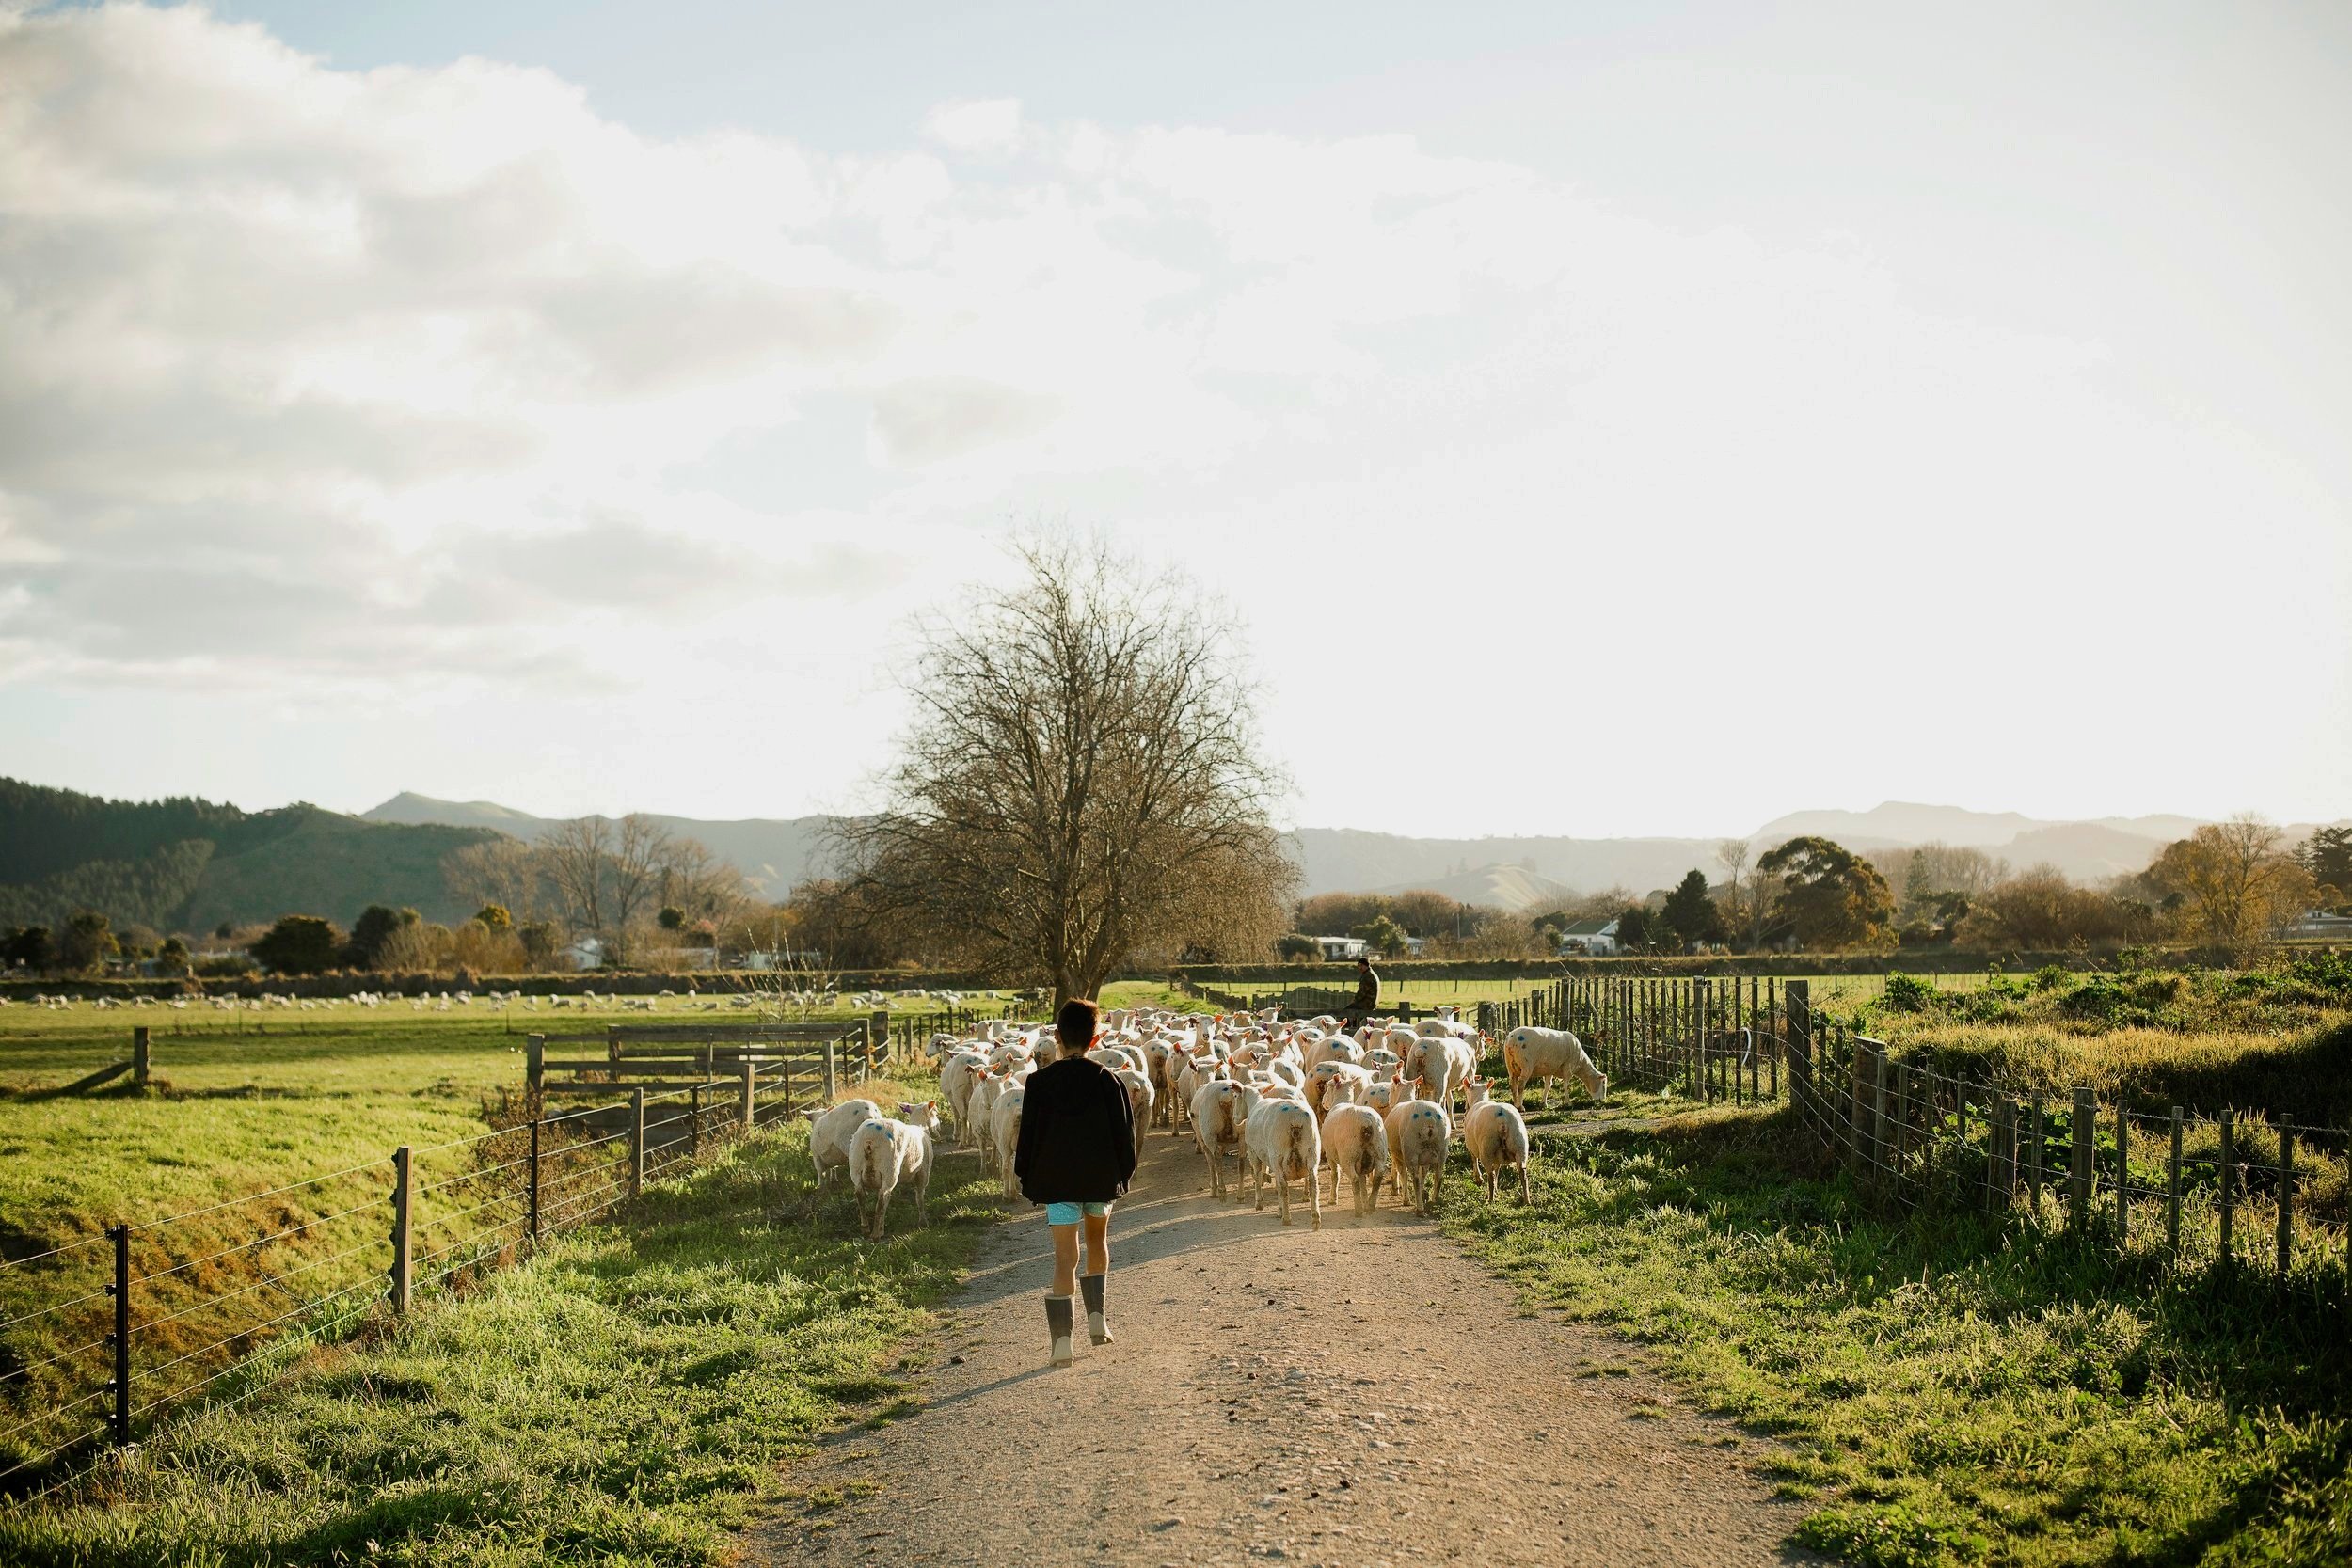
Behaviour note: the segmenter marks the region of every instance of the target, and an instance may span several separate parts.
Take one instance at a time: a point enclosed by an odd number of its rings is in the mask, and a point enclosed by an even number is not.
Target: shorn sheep
[[[1325,1117],[1322,1128],[1323,1155],[1332,1173],[1332,1201],[1336,1207],[1343,1177],[1351,1183],[1356,1213],[1360,1217],[1372,1214],[1376,1206],[1380,1187],[1391,1164],[1385,1125],[1379,1112],[1365,1104],[1345,1103],[1335,1106]]]
[[[932,1133],[936,1101],[902,1108],[905,1120],[877,1116],[861,1122],[850,1139],[848,1166],[865,1234],[873,1241],[882,1239],[891,1194],[902,1186],[911,1191],[918,1225],[926,1219],[928,1189],[934,1163]]]
[[[1320,1229],[1321,1205],[1318,1180],[1321,1153],[1320,1131],[1313,1113],[1301,1101],[1285,1097],[1264,1098],[1248,1105],[1252,1092],[1245,1088],[1244,1158],[1249,1165],[1255,1208],[1264,1208],[1263,1182],[1270,1180],[1276,1188],[1282,1225],[1290,1225],[1290,1182],[1302,1180],[1310,1205],[1311,1228]]]
[[[807,1114],[811,1125],[810,1154],[820,1188],[833,1174],[847,1174],[850,1156],[850,1142],[859,1125],[882,1114],[874,1101],[859,1098],[843,1101],[826,1110]]]
[[[1524,1109],[1524,1090],[1531,1082],[1546,1081],[1546,1110],[1553,1105],[1552,1083],[1575,1079],[1596,1102],[1607,1099],[1608,1080],[1593,1064],[1578,1037],[1572,1032],[1523,1025],[1509,1032],[1503,1039],[1504,1065],[1513,1102]]]
[[[1438,1199],[1447,1148],[1451,1135],[1451,1120],[1443,1105],[1428,1100],[1409,1100],[1391,1107],[1386,1118],[1386,1128],[1401,1187],[1417,1213],[1428,1214]]]
[[[1533,1200],[1528,1169],[1530,1143],[1527,1126],[1518,1110],[1509,1103],[1488,1100],[1474,1106],[1464,1121],[1464,1143],[1490,1199],[1497,1196],[1502,1172],[1509,1166],[1518,1169],[1521,1203]]]

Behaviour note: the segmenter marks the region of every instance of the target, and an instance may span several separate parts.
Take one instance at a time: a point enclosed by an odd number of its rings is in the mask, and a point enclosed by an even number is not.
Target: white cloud
[[[1636,671],[1678,690],[1739,671],[1832,668],[1909,572],[1931,605],[1870,634],[1899,640],[2020,600],[2048,609],[2040,648],[1977,646],[1969,662],[1995,685],[2096,657],[2134,624],[2094,594],[2166,600],[2165,570],[2219,518],[2288,547],[2328,529],[2328,494],[2244,436],[2182,429],[2107,386],[2103,348],[1920,314],[1864,245],[1770,249],[1740,232],[1680,233],[1597,205],[1522,166],[1437,155],[1405,135],[1343,139],[1029,122],[1011,99],[944,103],[919,128],[927,147],[846,158],[742,133],[660,141],[596,116],[580,90],[542,71],[470,60],[437,69],[342,72],[190,7],[0,14],[0,682],[182,682],[310,697],[357,682],[705,689],[713,664],[860,657],[898,607],[970,570],[972,528],[1034,511],[1105,519],[1243,594],[1313,816],[1442,818],[1452,776],[1383,781],[1339,758],[1362,732],[1319,672],[1360,658],[1410,711],[1504,728],[1522,718],[1508,692],[1566,668]],[[2207,577],[2318,626],[2348,574],[2341,549],[2283,585],[2216,564]],[[1554,824],[1546,772],[1487,784],[1496,826]],[[2216,678],[2209,658],[2169,643],[2137,653],[2153,679],[2194,693]],[[849,704],[843,752],[870,751],[887,710]],[[1447,633],[1378,640],[1435,599]],[[1699,791],[1705,780],[1676,768],[1639,788]],[[1492,691],[1461,689],[1463,659],[1496,674]],[[2138,554],[2106,547],[2125,518]]]
[[[1022,104],[1013,98],[962,101],[938,105],[924,119],[924,135],[958,152],[1004,154],[1017,149],[1023,130]]]

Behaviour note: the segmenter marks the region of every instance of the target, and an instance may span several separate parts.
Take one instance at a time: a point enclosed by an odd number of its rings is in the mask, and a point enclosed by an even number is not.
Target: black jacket
[[[1026,1082],[1014,1166],[1024,1194],[1032,1203],[1108,1202],[1123,1196],[1136,1165],[1133,1115],[1125,1087],[1108,1069],[1082,1056],[1058,1059],[1034,1073]]]
[[[1381,984],[1377,971],[1366,967],[1361,975],[1355,994],[1346,1011],[1351,1012],[1370,1012],[1377,1008]]]

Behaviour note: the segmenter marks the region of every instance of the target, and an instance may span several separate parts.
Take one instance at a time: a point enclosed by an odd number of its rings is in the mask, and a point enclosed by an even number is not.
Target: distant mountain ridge
[[[1693,867],[1720,877],[1714,855],[1722,837],[1582,838],[1562,835],[1427,839],[1354,829],[1298,828],[1290,835],[1302,873],[1302,895],[1342,891],[1397,892],[1424,887],[1472,902],[1531,910],[1554,904],[1571,895],[1624,886],[1638,895],[1673,885]],[[1983,848],[2020,869],[2044,862],[2085,882],[2144,869],[2165,844],[2194,831],[2201,819],[2171,816],[2063,822],[1924,803],[1887,801],[1867,811],[1812,810],[1784,815],[1745,836],[1760,849],[1806,833],[1829,837],[1858,850],[1886,850],[1932,842]],[[740,871],[767,896],[781,898],[792,883],[822,871],[824,817],[709,821],[648,814],[672,832],[692,836]],[[532,841],[555,822],[488,801],[453,802],[405,792],[362,815],[367,820],[494,828]],[[2287,831],[2297,838],[2310,830],[2299,825]]]
[[[116,922],[201,933],[222,923],[246,925],[291,912],[316,913],[347,927],[370,902],[411,906],[437,921],[463,918],[441,876],[447,855],[494,835],[477,828],[445,825],[386,826],[300,803],[257,813],[192,798],[139,802],[110,800],[0,778],[0,925],[35,924],[56,927],[78,909],[97,909]]]

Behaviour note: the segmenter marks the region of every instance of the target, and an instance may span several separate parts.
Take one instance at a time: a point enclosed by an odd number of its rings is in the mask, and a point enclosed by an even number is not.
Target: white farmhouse
[[[1605,919],[1584,919],[1572,922],[1561,932],[1561,953],[1578,953],[1593,956],[1613,956],[1618,953],[1618,920],[1613,917]]]

